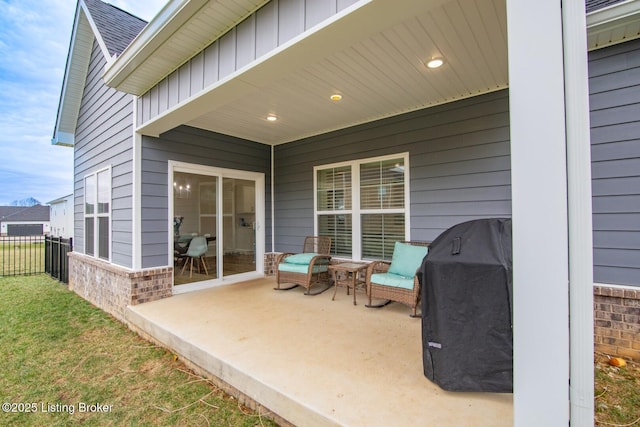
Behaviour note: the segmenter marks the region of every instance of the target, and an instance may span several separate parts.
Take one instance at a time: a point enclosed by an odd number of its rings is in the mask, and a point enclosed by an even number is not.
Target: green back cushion
[[[396,242],[395,245],[391,264],[388,272],[394,274],[405,277],[413,277],[420,266],[424,258],[427,254],[428,248],[425,246],[418,246],[400,242]]]

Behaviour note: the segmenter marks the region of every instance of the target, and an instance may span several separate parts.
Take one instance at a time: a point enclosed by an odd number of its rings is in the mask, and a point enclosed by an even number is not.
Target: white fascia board
[[[68,110],[70,92],[69,83],[71,75],[72,66],[76,57],[76,42],[81,26],[80,22],[81,14],[81,6],[79,2],[75,14],[65,68],[60,96],[58,106],[56,120],[52,139],[51,141],[52,145],[69,146],[74,146],[74,134],[61,130],[62,123],[69,113]]]
[[[73,146],[75,142],[75,137],[73,133],[79,112],[79,98],[86,79],[88,63],[91,53],[91,48],[88,44],[91,37],[95,37],[107,61],[111,60],[105,44],[90,14],[84,1],[79,1],[76,11],[67,58],[53,135],[51,145],[68,146]],[[80,85],[72,84],[80,79],[84,83]]]
[[[208,0],[174,0],[168,2],[162,9],[145,27],[123,52],[112,61],[108,62],[102,77],[108,86],[117,88],[141,64],[148,58],[165,42],[201,8],[206,4]]]
[[[88,21],[94,35],[95,36],[103,54],[107,62],[107,63],[112,62],[114,58],[110,56],[108,49],[90,13],[84,1],[80,1],[80,6],[84,14]]]

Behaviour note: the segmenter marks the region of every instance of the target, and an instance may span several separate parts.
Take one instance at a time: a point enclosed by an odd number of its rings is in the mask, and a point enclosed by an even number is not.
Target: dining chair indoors
[[[206,263],[204,256],[208,249],[208,244],[207,239],[203,236],[196,236],[190,241],[188,249],[185,255],[187,259],[182,268],[181,273],[182,275],[188,263],[190,266],[190,270],[189,277],[192,277],[194,262],[195,260],[198,270],[201,265],[204,270],[206,275],[208,275],[208,271]]]

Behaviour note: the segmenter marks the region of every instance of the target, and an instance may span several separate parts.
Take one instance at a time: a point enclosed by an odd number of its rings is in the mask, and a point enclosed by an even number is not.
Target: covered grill
[[[481,219],[458,224],[445,231],[431,244],[421,268],[423,277],[422,296],[422,318],[423,364],[425,376],[445,390],[460,391],[513,392],[512,291],[511,219]]]

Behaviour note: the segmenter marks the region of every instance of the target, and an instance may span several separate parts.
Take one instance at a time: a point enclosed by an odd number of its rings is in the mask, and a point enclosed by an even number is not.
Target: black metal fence
[[[45,272],[54,278],[64,283],[68,283],[69,266],[67,254],[73,249],[72,240],[71,238],[66,239],[58,237],[51,237],[47,236],[45,240]]]
[[[14,276],[40,274],[45,273],[62,282],[68,283],[68,252],[72,251],[72,238],[67,239],[40,235],[34,236],[0,236],[0,276]]]
[[[14,276],[23,275],[40,274],[45,272],[45,236],[0,236],[0,276]]]

